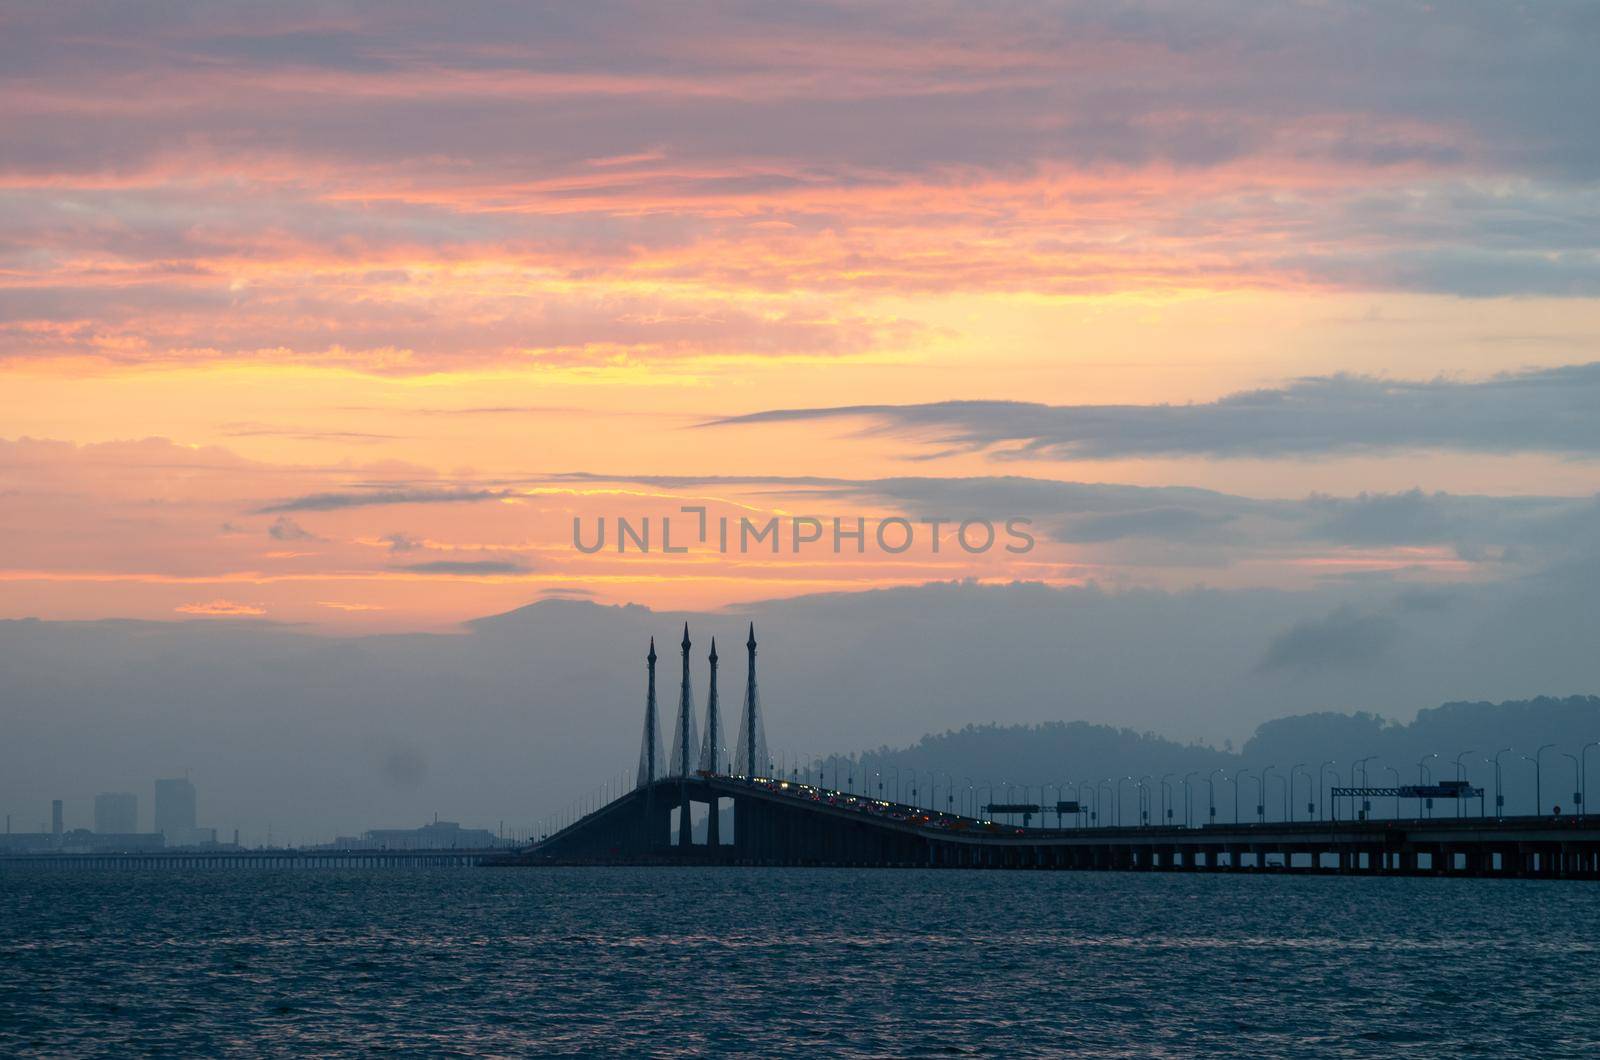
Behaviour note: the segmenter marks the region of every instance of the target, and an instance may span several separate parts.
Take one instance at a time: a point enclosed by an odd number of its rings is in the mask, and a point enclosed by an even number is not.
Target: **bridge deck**
[[[1284,822],[1208,825],[1192,828],[1165,826],[1030,828],[961,816],[803,784],[719,776],[664,780],[631,792],[517,854],[495,859],[493,864],[710,864],[903,866],[1337,872],[1409,874],[1522,875],[1600,878],[1600,819],[1434,817],[1396,820]],[[710,805],[731,799],[735,818],[732,842],[713,846],[671,838],[671,814],[685,801]]]

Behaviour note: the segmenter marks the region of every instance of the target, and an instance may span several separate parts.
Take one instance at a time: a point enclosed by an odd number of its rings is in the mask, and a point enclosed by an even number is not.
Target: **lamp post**
[[[1192,805],[1191,778],[1197,775],[1196,771],[1185,774],[1184,779],[1185,809],[1185,828],[1192,828]]]
[[[1309,768],[1306,763],[1296,763],[1291,766],[1289,777],[1288,806],[1288,819],[1291,823],[1295,821],[1294,810],[1294,784],[1296,773],[1300,770]],[[1314,803],[1308,799],[1307,814],[1308,820],[1312,818],[1314,813]],[[1308,788],[1311,781],[1308,772]]]
[[[1580,750],[1580,758],[1582,762],[1580,792],[1582,797],[1579,809],[1581,816],[1586,816],[1587,810],[1587,786],[1586,782],[1587,774],[1586,758],[1588,749],[1592,747],[1600,747],[1600,742],[1592,742],[1584,745]]]
[[[1542,766],[1541,759],[1543,750],[1554,748],[1554,744],[1541,745],[1537,750],[1533,760],[1536,768],[1536,816],[1544,816],[1542,797]]]
[[[1257,810],[1260,823],[1266,823],[1266,804],[1268,800],[1268,791],[1267,776],[1276,767],[1269,765],[1260,770],[1259,795]]]
[[[1233,820],[1235,824],[1240,823],[1239,814],[1239,780],[1241,776],[1247,775],[1247,769],[1241,767],[1235,774],[1233,778],[1234,810],[1234,816]]]
[[[1575,806],[1581,806],[1582,799],[1581,788],[1581,765],[1578,756],[1570,753],[1562,752],[1563,756],[1568,758],[1573,762],[1574,768],[1574,782],[1575,786],[1573,795]]]
[[[1116,785],[1114,804],[1117,826],[1122,828],[1123,822],[1121,811],[1122,802],[1121,799],[1121,791],[1122,785],[1126,782],[1134,780],[1132,776],[1125,776],[1118,779]]]
[[[1222,767],[1217,767],[1211,771],[1207,778],[1208,790],[1208,805],[1209,811],[1207,823],[1214,825],[1216,821],[1216,808],[1215,803],[1214,780],[1217,774],[1227,775]]]
[[[920,803],[918,799],[918,789],[917,772],[914,768],[908,767],[908,771],[910,774],[910,783],[912,803],[913,807],[920,807]]]
[[[1507,747],[1496,752],[1493,757],[1495,783],[1497,820],[1503,816],[1503,810],[1504,800],[1502,792],[1502,777],[1500,759],[1502,754],[1514,751],[1513,747]]]
[[[1419,784],[1427,784],[1431,782],[1431,771],[1427,768],[1426,763],[1429,759],[1439,757],[1438,752],[1425,755],[1418,760],[1419,776]],[[1422,816],[1431,817],[1431,797],[1424,799]]]
[[[1370,786],[1369,778],[1366,764],[1380,756],[1374,754],[1363,757],[1352,763],[1351,772],[1351,784],[1355,787],[1357,770],[1359,769],[1361,776],[1360,786],[1365,788]],[[1361,799],[1361,815],[1363,819],[1370,816],[1371,808],[1370,799],[1364,794]]]
[[[1468,750],[1462,752],[1456,756],[1455,760],[1456,774],[1456,780],[1460,781],[1464,779],[1464,771],[1462,759],[1465,755],[1475,753],[1475,750]],[[1457,818],[1461,817],[1463,811],[1461,794],[1457,794]]]
[[[1162,825],[1171,827],[1173,815],[1172,800],[1172,787],[1169,781],[1176,774],[1166,773],[1161,776],[1162,814]]]
[[[1319,765],[1318,781],[1319,793],[1319,800],[1322,804],[1323,811],[1322,815],[1324,819],[1328,819],[1330,808],[1329,804],[1331,800],[1331,789],[1324,785],[1324,772],[1328,766],[1334,766],[1334,782],[1336,787],[1339,778],[1335,760],[1326,760]],[[1330,792],[1326,797],[1323,792]]]

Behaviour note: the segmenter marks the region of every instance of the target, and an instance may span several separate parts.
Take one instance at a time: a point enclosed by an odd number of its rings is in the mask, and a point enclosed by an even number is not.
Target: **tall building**
[[[63,801],[59,799],[52,801],[52,834],[57,837],[62,836],[64,830],[63,815]]]
[[[167,836],[169,843],[186,844],[196,829],[196,792],[192,783],[185,778],[155,780],[154,830]]]
[[[94,832],[101,835],[120,834],[132,834],[138,831],[137,796],[132,793],[102,793],[95,796],[94,813]]]

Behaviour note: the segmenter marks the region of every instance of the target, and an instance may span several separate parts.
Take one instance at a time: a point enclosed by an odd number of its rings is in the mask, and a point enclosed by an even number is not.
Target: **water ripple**
[[[1600,1051],[1600,1008],[1585,988],[1600,972],[1600,892],[1588,885],[1539,882],[905,871],[576,869],[572,870],[130,873],[28,871],[0,873],[0,1055],[358,1055],[406,1049],[437,1055],[747,1055],[896,1056],[1487,1055],[1591,1056]]]

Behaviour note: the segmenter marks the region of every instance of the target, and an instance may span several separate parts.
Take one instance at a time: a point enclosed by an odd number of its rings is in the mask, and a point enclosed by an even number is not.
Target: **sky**
[[[1594,129],[1600,13],[1591,3],[1327,3],[692,4],[11,4],[0,21],[0,618],[71,622],[130,619],[257,630],[277,624],[317,638],[462,634],[463,623],[547,599],[716,617],[787,601],[952,584],[972,592],[1023,583],[1062,593],[1267,593],[1287,603],[1265,642],[1338,613],[1377,615],[1408,594],[1509,601],[1595,562],[1600,513],[1600,140]],[[718,523],[776,519],[782,548],[716,549]],[[616,551],[620,519],[652,527],[651,551]],[[1203,728],[1238,734],[1249,718],[1218,701]],[[997,529],[993,548],[962,548],[961,521]],[[1350,686],[1329,705],[1353,710],[1382,690]],[[897,522],[915,531],[903,552],[877,547]],[[1595,691],[1590,686],[1509,689],[1508,696]],[[1090,701],[1067,711],[1098,719],[1112,708]],[[606,521],[607,547],[580,550]]]

